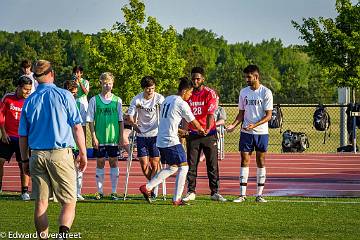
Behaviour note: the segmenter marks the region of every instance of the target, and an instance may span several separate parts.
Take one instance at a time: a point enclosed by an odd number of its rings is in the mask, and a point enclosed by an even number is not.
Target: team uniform
[[[6,132],[10,139],[10,143],[8,144],[4,143],[0,140],[0,158],[7,159],[5,160],[10,161],[11,157],[15,153],[17,162],[20,162],[21,160],[19,145],[19,138],[18,131],[20,119],[22,108],[24,104],[25,98],[18,98],[15,93],[7,93],[3,98],[1,104],[1,113],[3,121],[1,121],[1,125],[4,126]]]
[[[273,98],[271,90],[262,85],[257,90],[252,90],[249,86],[240,91],[238,106],[239,110],[244,110],[244,117],[242,125],[244,128],[250,124],[254,124],[261,120],[266,115],[266,111],[273,109]],[[264,123],[248,131],[242,128],[240,134],[239,151],[244,152],[250,152],[254,151],[265,152],[267,151],[269,138],[268,129],[268,123]],[[257,168],[257,196],[261,196],[264,186],[266,178],[266,170],[264,166],[263,168]],[[249,167],[241,167],[240,174],[240,192],[241,196],[245,196],[249,172]]]
[[[180,123],[183,118],[189,123],[195,119],[188,104],[178,95],[173,95],[166,98],[161,106],[160,113],[160,122],[156,145],[160,149],[161,161],[164,164],[168,164],[168,167],[162,170],[146,185],[146,189],[152,189],[162,182],[166,178],[178,171],[176,179],[176,186],[173,198],[173,202],[181,200],[181,196],[183,191],[186,179],[186,175],[188,171],[186,156],[184,149],[180,142],[178,135],[178,128]]]
[[[119,122],[123,122],[122,104],[122,100],[118,97],[113,94],[110,99],[106,99],[100,94],[95,96],[90,99],[89,106],[87,114],[87,122],[94,122],[95,133],[97,138],[99,142],[99,149],[94,149],[94,155],[98,158],[111,157],[109,158],[119,157],[119,150],[118,146],[120,137],[119,134]],[[96,180],[99,193],[103,194],[103,185],[105,174],[104,169],[96,168]],[[115,168],[110,168],[110,175],[112,186],[112,192],[115,193],[117,188],[119,173],[119,168],[117,167]]]
[[[189,127],[190,133],[187,139],[187,158],[189,166],[189,171],[187,176],[188,184],[188,195],[195,192],[196,186],[197,168],[198,166],[200,154],[202,150],[206,156],[207,172],[212,197],[215,193],[218,197],[219,183],[219,173],[217,155],[217,133],[215,121],[211,123],[207,136],[199,135],[195,128],[190,123]],[[192,95],[188,101],[187,101],[196,119],[204,129],[207,129],[206,124],[207,114],[214,114],[217,107],[216,93],[210,88],[205,86],[199,91],[193,91]]]
[[[164,98],[161,94],[155,93],[153,98],[149,99],[144,99],[144,93],[142,92],[134,97],[130,103],[128,110],[128,115],[134,117],[137,113],[137,119],[138,127],[140,131],[136,136],[137,146],[137,156],[140,157],[148,156],[151,157],[159,157],[160,153],[156,146],[156,137],[158,133],[158,115],[159,107],[164,100]]]
[[[82,126],[86,126],[86,122],[88,106],[87,94],[85,94],[79,83],[77,83],[78,87],[78,91],[76,101],[80,106],[79,111],[80,109],[81,116],[83,120]],[[87,90],[88,92],[89,90],[89,81],[82,78],[80,80],[83,85]]]

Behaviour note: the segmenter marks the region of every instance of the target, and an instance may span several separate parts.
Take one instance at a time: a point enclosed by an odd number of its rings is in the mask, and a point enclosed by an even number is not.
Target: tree
[[[336,8],[338,15],[334,20],[330,18],[327,19],[322,17],[318,19],[312,18],[304,19],[302,24],[292,21],[293,26],[302,34],[301,38],[308,44],[303,48],[320,63],[323,68],[323,74],[329,78],[333,84],[339,87],[350,87],[354,89],[360,88],[360,6],[360,2],[353,5],[350,0],[336,0]]]
[[[129,103],[132,97],[136,95],[140,90],[140,79],[146,75],[153,75],[157,80],[157,91],[166,94],[174,92],[177,86],[177,81],[180,76],[185,65],[185,61],[177,54],[177,34],[173,26],[166,30],[152,17],[148,17],[146,26],[144,27],[146,17],[144,3],[139,0],[130,0],[129,5],[124,6],[122,10],[124,14],[125,22],[115,24],[112,30],[104,30],[99,33],[95,43],[92,37],[88,37],[86,43],[89,48],[89,55],[91,68],[91,76],[96,79],[103,71],[109,71],[113,73],[117,81],[114,91],[116,94],[120,95],[124,102]]]

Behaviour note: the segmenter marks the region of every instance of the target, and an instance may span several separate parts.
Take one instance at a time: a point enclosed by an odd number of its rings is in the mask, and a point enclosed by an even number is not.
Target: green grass
[[[170,201],[159,200],[152,204],[148,204],[139,196],[131,196],[133,200],[117,201],[103,200],[99,201],[89,200],[78,203],[77,208],[76,218],[71,231],[75,233],[81,233],[82,239],[359,239],[360,235],[358,228],[360,224],[360,198],[300,198],[268,197],[269,202],[261,204],[254,202],[254,198],[250,196],[249,201],[239,204],[230,202],[222,203],[210,201],[207,196],[201,196],[189,206],[181,207],[173,207]],[[0,197],[1,210],[2,216],[0,220],[0,232],[18,231],[20,233],[34,233],[33,213],[34,203],[21,201],[13,194],[7,194]],[[48,211],[51,233],[58,232],[57,219],[59,211],[59,203],[50,203]]]

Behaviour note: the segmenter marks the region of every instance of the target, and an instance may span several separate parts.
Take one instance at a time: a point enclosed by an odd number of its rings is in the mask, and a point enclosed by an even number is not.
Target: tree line
[[[62,86],[63,81],[71,79],[71,71],[74,65],[83,65],[85,77],[90,81],[91,88],[90,96],[100,92],[98,77],[102,72],[109,71],[113,73],[116,79],[114,92],[122,98],[124,103],[128,104],[132,97],[142,90],[140,86],[140,79],[146,75],[153,75],[157,80],[157,91],[165,95],[171,94],[176,91],[178,77],[188,76],[192,67],[197,66],[205,67],[206,73],[206,83],[219,92],[221,103],[237,103],[239,90],[246,85],[241,70],[249,64],[256,64],[260,67],[262,83],[273,91],[275,103],[334,103],[337,99],[337,92],[336,87],[329,79],[329,75],[324,74],[323,67],[316,57],[311,54],[303,46],[284,46],[280,39],[265,40],[256,44],[249,42],[230,44],[222,37],[209,30],[192,28],[187,28],[180,34],[171,26],[166,29],[157,22],[156,18],[146,16],[144,3],[139,0],[131,0],[122,9],[125,20],[114,24],[111,29],[92,34],[62,30],[51,32],[26,31],[11,33],[0,30],[0,93],[3,94],[14,89],[13,81],[19,77],[19,63],[26,58],[31,60],[44,59],[51,61],[56,73],[56,84]]]

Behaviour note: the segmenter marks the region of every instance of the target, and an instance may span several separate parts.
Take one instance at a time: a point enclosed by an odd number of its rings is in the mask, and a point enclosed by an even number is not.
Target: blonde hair
[[[105,72],[101,74],[99,78],[100,81],[109,80],[113,81],[114,83],[114,77],[112,73],[108,72]]]

